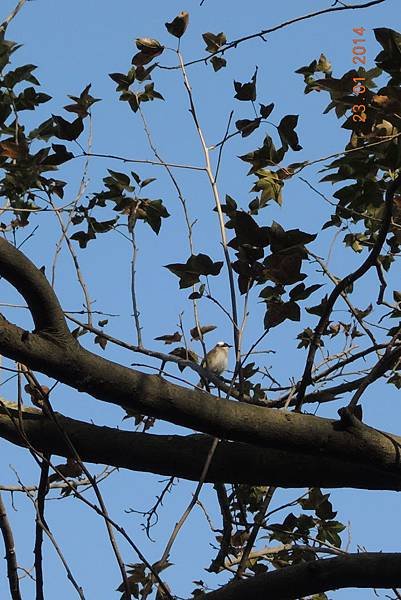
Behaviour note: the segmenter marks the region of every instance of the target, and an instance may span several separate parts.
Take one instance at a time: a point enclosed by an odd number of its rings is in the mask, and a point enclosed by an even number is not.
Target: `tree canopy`
[[[86,570],[86,582],[75,576],[73,559],[63,552],[56,530],[69,530],[62,513],[66,502],[97,516],[121,580],[101,582],[106,597],[172,600],[192,583],[192,597],[219,600],[251,598],[325,600],[331,590],[346,588],[385,588],[392,598],[401,598],[401,553],[348,546],[350,514],[338,514],[329,489],[400,491],[401,485],[399,410],[384,399],[401,387],[401,290],[398,273],[401,241],[401,36],[392,23],[372,29],[360,26],[362,14],[379,10],[389,1],[339,2],[230,38],[224,22],[214,25],[212,0],[202,1],[195,14],[206,13],[214,30],[201,32],[186,10],[176,14],[158,2],[157,24],[136,22],[134,46],[126,56],[113,57],[120,69],[104,74],[115,97],[100,99],[88,73],[79,92],[62,89],[69,103],[57,103],[40,82],[45,66],[19,63],[19,42],[11,41],[9,28],[36,5],[20,0],[0,27],[0,237],[2,394],[0,400],[0,436],[7,446],[20,447],[37,472],[22,476],[16,468],[17,486],[1,481],[0,520],[10,598],[46,598],[49,547],[57,555],[69,580],[56,583],[63,593],[85,599],[88,582],[103,575]],[[291,95],[281,104],[275,100],[275,85],[266,86],[265,50],[273,36],[351,13],[354,17],[348,31],[349,69],[338,70],[335,55],[303,56],[302,43],[296,46],[297,69],[290,74],[282,64],[282,77],[291,80]],[[34,533],[14,536],[10,508],[17,492],[33,504]],[[194,542],[190,549],[193,573],[172,577],[176,540],[192,527]],[[228,370],[220,376],[210,370],[205,355],[221,338],[232,345]],[[95,135],[103,128],[125,145],[132,132],[143,132],[127,155],[113,144],[99,148]],[[344,142],[323,155],[316,154],[320,131]],[[150,501],[145,474],[167,477]],[[18,562],[20,545],[33,547],[33,566]],[[203,533],[190,523],[194,511],[202,511]],[[48,518],[51,501],[57,498],[57,527]],[[125,471],[140,485],[131,499]],[[163,503],[179,507],[169,523]],[[155,538],[157,559],[143,548]],[[313,131],[301,124],[313,114]],[[373,389],[376,412],[366,400]],[[84,519],[79,525],[79,536],[87,536]],[[296,45],[296,37],[282,37],[283,43]],[[31,571],[32,581],[23,583],[20,576]],[[185,52],[188,37],[194,54]]]

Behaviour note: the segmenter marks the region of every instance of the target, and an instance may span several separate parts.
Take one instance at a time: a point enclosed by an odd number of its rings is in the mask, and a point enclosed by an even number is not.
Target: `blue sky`
[[[37,77],[53,99],[30,117],[35,124],[52,113],[59,114],[68,94],[78,95],[89,82],[93,96],[103,99],[93,107],[93,152],[152,160],[139,115],[135,115],[119,100],[108,73],[128,71],[136,37],[153,37],[174,46],[163,25],[182,10],[190,11],[190,25],[180,47],[187,61],[204,55],[203,31],[224,32],[230,40],[331,5],[323,0],[268,2],[255,0],[245,3],[207,0],[201,8],[198,2],[155,1],[146,3],[118,0],[112,3],[93,0],[62,2],[35,0],[28,2],[8,30],[8,37],[24,44],[15,56],[16,64],[38,64]],[[378,8],[322,16],[278,31],[264,42],[258,39],[247,42],[227,54],[228,67],[215,74],[209,65],[197,64],[188,71],[208,145],[222,139],[230,110],[235,109],[235,119],[252,118],[251,106],[233,100],[233,80],[248,81],[258,65],[258,102],[277,104],[271,120],[278,122],[285,114],[301,114],[298,130],[303,151],[291,154],[289,162],[316,159],[341,150],[348,137],[333,114],[321,115],[329,100],[325,94],[303,95],[303,79],[293,71],[325,53],[338,76],[352,67],[352,27],[366,27],[367,66],[372,66],[379,49],[372,31],[373,26],[401,29],[397,0],[389,0]],[[175,331],[180,312],[187,328],[193,327],[191,308],[186,292],[178,292],[177,279],[161,265],[187,260],[188,252],[185,228],[176,194],[162,168],[140,165],[131,167],[143,177],[158,177],[148,189],[151,197],[162,199],[172,216],[164,222],[159,237],[143,226],[138,233],[138,296],[144,327],[144,345],[163,350],[152,338]],[[72,499],[48,502],[48,519],[88,599],[111,597],[109,590],[119,584],[119,571],[105,539],[104,527],[98,517]],[[122,236],[111,234],[89,244],[79,259],[97,309],[119,315],[109,319],[109,333],[135,343],[130,294],[130,246]],[[151,562],[158,559],[171,528],[191,497],[195,485],[183,481],[167,500],[154,536],[161,543],[151,544],[138,528],[139,518],[124,513],[125,508],[148,508],[160,488],[160,477],[122,472],[113,474],[104,485],[106,501],[113,517],[127,528]],[[202,153],[189,111],[179,71],[157,71],[155,86],[167,99],[146,104],[145,113],[157,147],[167,162],[202,165]],[[351,551],[360,546],[370,550],[399,550],[399,497],[393,492],[334,491],[332,497],[340,521],[351,521]],[[165,576],[176,594],[189,596],[193,579],[202,578],[214,587],[216,580],[198,567],[209,565],[208,543],[212,542],[201,510],[196,509],[186,524],[172,553],[173,566]],[[195,251],[209,253],[215,261],[223,259],[210,189],[202,174],[179,171],[178,176],[193,219],[199,219],[194,228]],[[284,227],[317,232],[330,213],[326,205],[298,179],[286,185],[283,209],[273,206],[263,218],[279,220]],[[251,178],[246,177],[247,166],[235,157],[257,147],[263,138],[264,130],[244,140],[234,138],[224,151],[219,183],[222,196],[227,192],[245,207],[250,200]],[[74,417],[122,427],[121,412],[61,386],[53,401],[56,409]],[[367,422],[394,432],[401,413],[396,391],[387,386],[378,403],[377,388],[373,388],[364,404]],[[15,528],[19,563],[32,564],[33,514],[29,501],[18,495],[9,515]],[[55,243],[59,235],[50,216],[31,221],[39,227],[34,237],[23,248],[36,264],[51,267]],[[15,483],[11,463],[27,485],[37,481],[37,467],[23,452],[1,440],[0,483]],[[66,310],[80,310],[82,298],[68,254],[64,249],[57,266],[56,289]],[[288,375],[288,348],[301,328],[293,323],[273,331],[264,348],[278,349],[271,361],[284,381]],[[74,598],[51,547],[47,546],[47,597]],[[215,307],[204,303],[200,306],[202,323],[215,323],[219,328],[209,336],[208,344],[231,337],[231,326]],[[88,192],[100,191],[107,168],[129,172],[128,166],[104,158],[90,161]],[[76,159],[63,168],[59,177],[68,181],[67,198],[75,196],[82,176],[83,159]],[[328,594],[329,598],[356,600],[373,597],[373,591],[350,590]],[[247,344],[255,338],[264,311],[257,304],[246,334]],[[143,358],[108,347],[107,356],[128,365]],[[358,290],[361,309],[370,303],[371,279]],[[298,374],[305,356],[299,352],[291,354],[291,374]],[[224,305],[228,305],[228,289],[213,282],[213,290]],[[344,269],[338,243],[333,254],[333,269]],[[317,253],[325,254],[334,234],[330,229]],[[212,503],[211,514],[217,519],[210,489],[203,490],[202,501]],[[8,14],[14,2],[2,1],[1,16]],[[159,63],[173,64],[174,54],[165,52]],[[29,598],[33,586],[26,577],[22,589]],[[335,407],[324,407],[318,414],[335,416]],[[314,169],[306,175],[314,185],[320,177]],[[126,562],[137,562],[122,543]],[[11,290],[4,289],[5,302],[15,298]],[[290,493],[278,492],[275,506]],[[330,184],[321,184],[320,190],[330,195]],[[30,319],[19,311],[20,324]],[[0,563],[0,577],[5,577],[4,563]],[[171,427],[159,426],[157,431],[172,431]]]

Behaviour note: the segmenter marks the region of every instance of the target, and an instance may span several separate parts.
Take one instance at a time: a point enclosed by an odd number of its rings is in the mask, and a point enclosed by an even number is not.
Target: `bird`
[[[231,345],[223,341],[221,341],[216,344],[216,346],[210,350],[202,361],[201,364],[202,367],[208,370],[212,373],[219,376],[227,369],[228,365],[228,352]],[[202,388],[205,384],[205,381],[202,377],[198,385]]]

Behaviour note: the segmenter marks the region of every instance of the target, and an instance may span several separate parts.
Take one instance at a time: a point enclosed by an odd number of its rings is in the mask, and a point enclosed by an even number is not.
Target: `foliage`
[[[362,66],[337,74],[334,62],[322,54],[295,72],[304,78],[304,93],[329,96],[324,115],[333,111],[349,138],[343,150],[324,160],[320,182],[337,185],[330,201],[331,211],[319,232],[285,227],[270,216],[273,210],[286,209],[291,181],[320,160],[297,159],[304,146],[298,130],[303,115],[282,113],[274,97],[262,97],[259,88],[261,65],[243,81],[235,79],[229,93],[234,115],[239,105],[248,112],[230,123],[223,141],[212,146],[206,144],[188,74],[192,62],[186,63],[180,49],[190,21],[186,11],[165,22],[165,39],[138,37],[128,68],[108,75],[116,85],[117,98],[127,105],[127,118],[143,118],[147,135],[146,111],[156,110],[157,101],[175,102],[169,89],[164,90],[162,72],[174,70],[182,75],[191,115],[206,157],[202,175],[207,174],[221,236],[211,257],[203,246],[195,247],[187,205],[173,172],[176,165],[161,160],[151,141],[155,159],[149,163],[167,169],[186,218],[189,253],[177,242],[174,246],[177,262],[162,265],[178,280],[177,304],[193,308],[194,324],[165,323],[156,340],[172,348],[167,355],[142,344],[139,303],[147,296],[135,292],[136,235],[139,227],[160,235],[170,214],[164,198],[149,196],[147,188],[158,179],[129,170],[122,158],[120,170],[107,168],[101,184],[67,208],[68,227],[62,223],[61,231],[68,244],[85,299],[86,323],[76,322],[75,339],[89,332],[104,352],[111,341],[160,361],[160,378],[174,362],[181,373],[193,370],[205,380],[208,374],[192,344],[200,342],[202,355],[217,325],[200,322],[198,309],[214,302],[228,318],[235,347],[235,360],[228,379],[209,376],[210,383],[231,401],[277,410],[295,405],[298,413],[310,399],[305,391],[313,383],[321,385],[327,401],[338,399],[335,377],[347,384],[345,366],[378,352],[377,361],[352,373],[350,391],[357,390],[345,414],[337,423],[337,430],[363,427],[361,410],[356,405],[367,386],[390,371],[387,382],[401,388],[399,339],[401,312],[401,295],[394,272],[401,249],[401,195],[396,195],[401,164],[401,35],[389,27],[374,29],[379,51],[374,69]],[[0,38],[0,194],[5,202],[0,227],[5,238],[14,243],[19,230],[31,231],[32,214],[50,209],[62,215],[66,181],[56,178],[65,164],[83,155],[91,159],[91,151],[82,151],[89,122],[100,99],[92,96],[90,83],[64,107],[69,116],[51,115],[33,127],[36,110],[52,98],[41,90],[34,65],[11,66],[18,44],[5,38],[5,27]],[[347,554],[342,548],[344,524],[337,519],[329,495],[312,483],[305,493],[277,510],[290,509],[274,523],[268,511],[275,487],[234,480],[214,483],[223,526],[212,533],[218,545],[208,573],[235,575],[240,579],[319,560],[323,556]],[[110,319],[100,319],[96,328],[78,260],[102,238],[110,240],[119,231],[132,243],[132,300],[137,339],[136,346],[113,339],[105,331]],[[258,344],[276,328],[282,332],[294,327],[293,345],[303,361],[308,352],[303,378],[297,380],[290,372],[284,386],[272,375],[264,357],[253,354]],[[171,566],[168,550],[159,562],[119,565],[124,577],[117,589],[122,599],[145,598],[154,591],[160,600],[170,596],[163,572]],[[235,135],[245,149],[235,160],[235,168],[247,167],[252,199],[234,198],[227,193],[221,202],[217,177],[224,148]],[[232,45],[224,32],[203,34],[209,78],[220,77]],[[63,497],[75,496],[84,475],[96,491],[96,483],[77,460],[69,458],[41,487],[44,500],[49,482],[66,481]],[[331,230],[344,233],[342,252],[357,269],[344,269],[341,277],[333,275],[318,254]],[[378,302],[355,306],[349,301],[356,283],[371,267],[378,274]],[[158,405],[147,415],[145,402],[138,401],[134,408],[120,404],[145,437],[163,411]],[[46,418],[53,418],[49,387],[40,387],[32,373],[27,393]],[[243,341],[247,318],[251,313],[259,333],[246,350]],[[228,309],[213,293],[215,280],[229,293],[231,305]],[[334,305],[339,295],[346,301],[348,313],[340,322],[334,314]],[[93,397],[99,398],[98,386],[90,377],[77,382],[76,389],[93,389]],[[215,404],[209,434],[220,437],[220,416]],[[371,332],[367,316],[384,332],[379,342]],[[145,374],[144,383],[132,392],[151,396]],[[192,595],[202,596],[208,589],[201,579]],[[177,61],[172,66],[161,63],[172,50]],[[28,297],[32,281],[15,286]],[[256,544],[267,539],[270,547],[258,554]],[[318,263],[333,287],[313,270]],[[102,372],[100,388],[109,386],[107,372]],[[322,351],[323,364],[314,363],[316,350]],[[50,327],[41,334],[45,340],[55,334]],[[173,422],[178,409],[169,396]],[[352,345],[357,338],[363,338],[362,351]],[[245,443],[234,430],[232,442]],[[206,468],[200,487],[209,479]],[[16,281],[5,268],[5,279]],[[323,593],[312,596],[315,600],[327,598]],[[211,150],[217,150],[217,160],[211,159]],[[315,447],[309,456],[326,449]],[[30,310],[41,302],[30,300]],[[160,289],[161,308],[166,301]],[[181,381],[184,395],[189,386]],[[34,359],[27,370],[37,368]],[[157,500],[152,518],[160,508]],[[393,302],[386,301],[391,289]],[[192,428],[190,411],[187,426]],[[259,315],[256,304],[264,308]],[[252,135],[252,150],[247,149]],[[150,272],[152,282],[158,275]]]

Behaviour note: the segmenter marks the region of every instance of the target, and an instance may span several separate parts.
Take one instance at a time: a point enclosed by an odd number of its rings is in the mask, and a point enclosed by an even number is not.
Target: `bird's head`
[[[221,341],[216,344],[217,349],[218,348],[227,348],[227,349],[233,346],[231,346],[231,345],[223,341]]]

